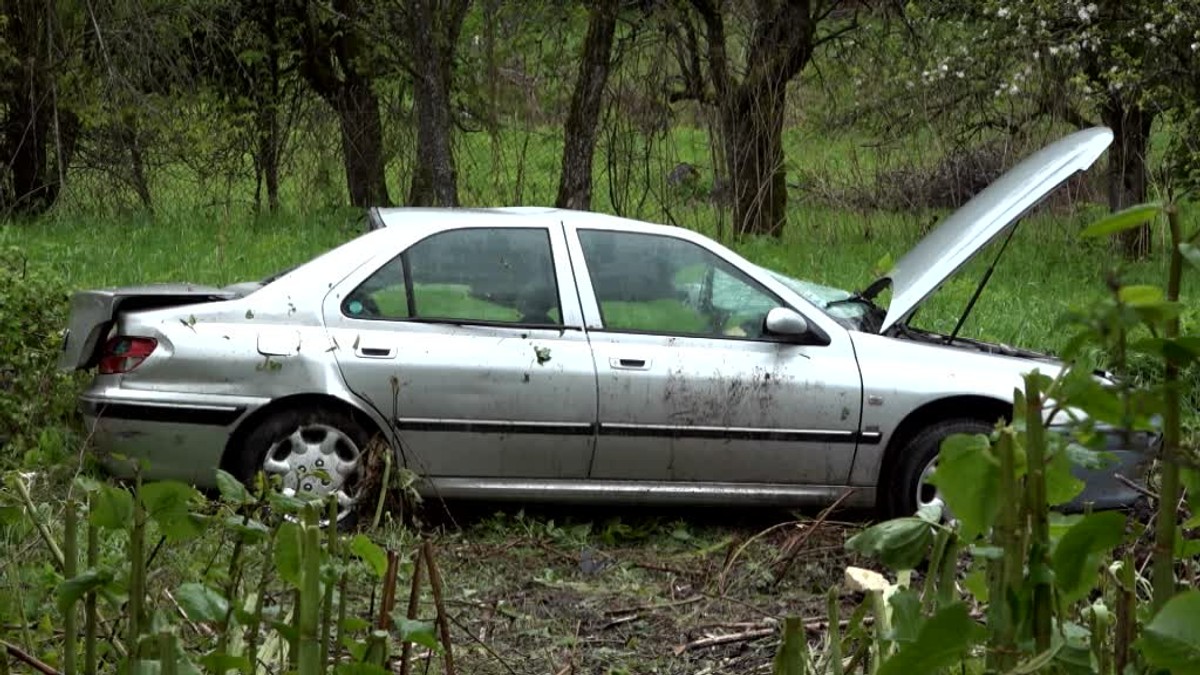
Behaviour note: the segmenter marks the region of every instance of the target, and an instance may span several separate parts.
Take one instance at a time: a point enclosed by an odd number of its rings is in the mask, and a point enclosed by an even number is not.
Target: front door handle
[[[618,358],[614,357],[609,360],[611,368],[621,370],[648,370],[651,364],[651,360],[635,358]]]
[[[362,358],[379,359],[393,359],[396,355],[396,350],[394,347],[376,346],[360,346],[355,348],[356,355]]]

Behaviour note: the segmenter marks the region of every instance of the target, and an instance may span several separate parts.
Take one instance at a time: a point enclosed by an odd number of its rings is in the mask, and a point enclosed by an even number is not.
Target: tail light
[[[153,338],[118,336],[111,339],[106,343],[99,365],[99,374],[117,374],[131,371],[141,364],[155,349],[158,342]]]

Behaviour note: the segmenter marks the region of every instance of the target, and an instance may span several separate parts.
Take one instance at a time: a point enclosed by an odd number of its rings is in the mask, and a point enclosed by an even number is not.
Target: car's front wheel
[[[371,434],[348,414],[338,409],[319,407],[300,407],[282,411],[268,417],[246,437],[244,448],[234,468],[238,478],[248,482],[261,471],[286,495],[302,498],[318,498],[327,502],[331,497],[338,502],[338,525],[345,528],[353,523],[365,499],[367,454]]]
[[[893,473],[889,476],[881,476],[880,487],[885,491],[884,516],[890,518],[910,516],[923,506],[934,504],[943,505],[941,496],[936,487],[927,481],[933,472],[942,443],[947,438],[956,434],[990,434],[993,426],[977,419],[961,418],[937,422],[927,427],[912,438],[901,450]]]

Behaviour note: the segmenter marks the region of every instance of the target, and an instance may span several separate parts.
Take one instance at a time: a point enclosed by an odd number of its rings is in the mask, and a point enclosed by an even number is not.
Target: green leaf
[[[920,518],[910,517],[890,520],[879,523],[859,533],[847,541],[845,545],[847,549],[876,558],[893,570],[912,570],[926,558],[934,537],[933,532],[934,526]]]
[[[56,598],[59,611],[65,613],[86,594],[104,587],[113,580],[113,573],[108,570],[90,569],[72,578],[65,580],[59,584],[56,590]]]
[[[1087,414],[1093,420],[1123,427],[1123,418],[1125,414],[1125,407],[1120,398],[1120,394],[1116,389],[1104,386],[1088,373],[1074,369],[1062,380],[1061,391],[1061,398],[1070,402],[1071,406],[1078,408]]]
[[[157,523],[163,535],[171,542],[177,542],[195,538],[203,531],[203,520],[191,512],[191,507],[203,499],[195,488],[178,481],[161,481],[142,485],[139,495],[149,517]]]
[[[391,671],[374,664],[366,663],[339,663],[333,672],[337,675],[389,675]]]
[[[1080,236],[1088,238],[1107,236],[1137,227],[1154,219],[1162,210],[1161,205],[1156,203],[1149,203],[1130,207],[1121,211],[1110,214],[1084,229]]]
[[[1123,513],[1108,511],[1086,515],[1067,530],[1055,548],[1052,563],[1058,586],[1068,603],[1085,596],[1094,586],[1102,556],[1120,543],[1123,539],[1126,519]]]
[[[927,621],[920,629],[915,641],[902,644],[899,650],[884,662],[877,675],[911,675],[915,673],[931,673],[960,662],[972,645],[984,632],[981,626],[971,619],[966,604],[956,603],[941,610]]]
[[[105,483],[95,478],[85,475],[79,475],[73,480],[76,486],[89,495],[101,489],[105,484]]]
[[[132,675],[159,675],[161,672],[161,663],[157,660],[153,660],[139,659],[133,663],[128,672]]]
[[[267,500],[270,507],[283,513],[295,514],[300,512],[303,509],[307,502],[296,497],[283,494],[276,490],[270,490],[267,494]]]
[[[227,673],[231,671],[242,673],[250,672],[254,670],[250,665],[248,657],[243,655],[239,656],[213,651],[199,659],[201,665],[210,673]]]
[[[1144,352],[1157,357],[1167,357],[1177,364],[1186,366],[1200,358],[1200,336],[1183,336],[1175,339],[1155,338],[1146,338],[1130,344],[1130,350]]]
[[[222,594],[203,584],[197,583],[185,583],[178,588],[175,595],[177,600],[189,619],[193,621],[220,624],[224,622],[229,612],[229,602]]]
[[[280,577],[294,587],[299,589],[301,582],[301,529],[297,523],[290,521],[285,521],[280,525],[276,535],[275,554],[275,565]]]
[[[231,474],[223,470],[218,469],[216,473],[216,481],[222,500],[230,504],[240,506],[250,504],[255,501],[252,495],[243,483]]]
[[[1178,245],[1178,249],[1183,259],[1195,269],[1200,270],[1200,248],[1188,242],[1183,242]]]
[[[1063,645],[1060,641],[1049,649],[1026,660],[1020,663],[1013,669],[1007,675],[1031,675],[1035,673],[1043,672],[1055,659]]]
[[[371,627],[371,622],[359,617],[348,616],[343,624],[344,630],[349,634],[364,631]]]
[[[975,557],[990,560],[1001,560],[1004,556],[1004,549],[996,546],[973,545],[968,548],[968,552]]]
[[[1116,457],[1111,452],[1093,450],[1077,442],[1071,441],[1060,451],[1065,455],[1072,466],[1090,470],[1099,470],[1113,465]],[[1102,442],[1106,439],[1100,434],[1096,434],[1094,442]]]
[[[971,541],[990,528],[998,513],[1000,501],[999,465],[990,451],[990,442],[987,436],[980,434],[954,434],[943,441],[936,468],[929,481],[936,485],[944,500],[948,509],[961,524],[961,536],[966,541]]]
[[[129,527],[133,517],[133,497],[127,490],[109,485],[102,485],[91,497],[89,509],[89,523],[94,526],[105,529],[121,530]]]
[[[1137,644],[1142,654],[1148,662],[1158,668],[1167,670],[1176,675],[1188,675],[1200,673],[1200,590],[1187,590],[1170,599],[1166,604],[1143,630],[1142,635]]]
[[[773,662],[773,674],[778,675],[804,675],[808,672],[806,655],[807,647],[807,638],[802,620],[798,617],[785,617],[781,642],[777,649]]]
[[[363,534],[358,534],[351,540],[350,551],[362,560],[370,567],[377,577],[381,578],[385,576],[387,568],[387,555],[385,551]]]
[[[1121,287],[1118,291],[1118,300],[1122,303],[1132,307],[1151,307],[1163,304],[1165,297],[1163,290],[1157,286],[1149,285],[1131,285]]]
[[[263,523],[254,519],[247,519],[246,517],[232,514],[226,516],[224,522],[226,527],[238,534],[240,538],[244,543],[251,544],[260,542],[268,536],[270,532],[269,528]]]
[[[987,603],[989,596],[989,589],[986,571],[983,568],[979,567],[970,571],[963,580],[962,585],[979,603]]]
[[[1180,467],[1179,472],[1181,484],[1185,488],[1186,492],[1187,501],[1193,514],[1200,516],[1200,470],[1189,467]]]
[[[397,611],[392,614],[401,640],[420,645],[436,651],[440,651],[440,646],[435,631],[433,622],[408,619]]]
[[[895,592],[889,599],[889,603],[892,607],[892,617],[891,621],[892,635],[887,638],[897,642],[913,642],[918,638],[919,632],[924,623],[924,618],[921,614],[921,600],[919,594],[912,587]]]
[[[21,507],[10,505],[0,505],[0,525],[12,525],[21,521],[23,517],[23,511]]]
[[[1045,469],[1046,496],[1048,504],[1052,506],[1066,503],[1071,501],[1083,491],[1085,484],[1074,475],[1072,461],[1065,447],[1060,447],[1050,458]],[[1063,443],[1065,439],[1057,439],[1059,443]]]

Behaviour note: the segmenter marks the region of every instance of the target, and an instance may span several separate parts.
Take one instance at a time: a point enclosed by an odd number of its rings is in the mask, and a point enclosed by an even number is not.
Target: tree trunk
[[[438,69],[431,63],[417,63],[422,72],[414,81],[414,92],[417,123],[417,145],[408,201],[412,206],[441,206],[450,207],[458,205],[456,168],[452,145],[448,91],[436,73]]]
[[[42,98],[33,91],[27,90],[22,92],[11,102],[5,126],[4,156],[0,161],[9,165],[11,185],[11,211],[17,215],[32,216],[38,215],[49,209],[53,202],[54,189],[47,171],[47,139],[49,128],[47,116],[35,98]],[[31,81],[30,90],[35,87]]]
[[[766,86],[755,92],[740,90],[732,102],[724,106],[722,117],[722,133],[734,212],[734,232],[738,235],[765,235],[781,237],[786,220],[787,197],[782,142],[782,130],[786,96],[785,83],[775,86]]]
[[[268,85],[267,100],[259,100],[256,111],[259,142],[259,166],[267,187],[268,208],[271,213],[277,212],[280,206],[279,195],[279,159],[281,142],[279,124],[280,96],[280,53],[279,22],[276,0],[270,0],[262,4],[264,9],[260,25],[267,42],[266,64]]]
[[[417,123],[417,150],[408,201],[412,206],[458,206],[457,175],[452,143],[452,116],[450,108],[451,70],[457,38],[465,16],[467,2],[454,2],[450,8],[438,6],[436,13],[430,6],[432,0],[412,0],[408,25],[414,72],[414,93]]]
[[[0,40],[8,43],[17,58],[0,70],[0,93],[7,98],[4,115],[0,122],[0,166],[8,169],[8,179],[6,212],[33,217],[47,211],[55,202],[61,187],[60,176],[65,174],[67,156],[56,158],[59,171],[51,171],[49,164],[51,145],[65,139],[55,137],[54,115],[56,98],[53,93],[48,30],[48,21],[55,3],[28,1],[5,3],[6,29]]]
[[[368,84],[361,82],[346,82],[336,98],[335,108],[339,118],[341,133],[344,164],[351,204],[357,207],[385,206],[390,204],[385,178],[385,164],[383,154],[382,128],[377,97]]]
[[[355,0],[340,0],[332,4],[337,20],[330,25],[325,11],[305,3],[286,3],[279,8],[291,11],[290,19],[301,23],[299,51],[301,55],[301,73],[311,87],[338,115],[346,177],[351,204],[360,208],[391,205],[386,185],[383,139],[378,99],[372,87],[372,78],[366,69],[367,51],[355,21],[361,20]]]
[[[747,43],[746,74],[738,81],[728,61],[724,23],[719,3],[709,0],[690,0],[705,24],[709,78],[713,89],[712,100],[719,111],[720,128],[734,206],[734,231],[736,235],[751,234],[781,236],[786,222],[787,199],[782,146],[782,128],[786,102],[787,83],[807,66],[817,43],[816,30],[817,17],[808,1],[794,0],[779,3],[763,0],[755,3],[758,14]],[[703,99],[706,95],[694,92]]]
[[[145,166],[141,143],[139,138],[135,119],[130,115],[125,115],[121,121],[119,136],[129,154],[130,166],[130,182],[143,208],[147,213],[153,213],[153,202],[145,170]]]
[[[1147,154],[1154,113],[1136,104],[1128,104],[1112,95],[1102,111],[1103,121],[1114,131],[1114,142],[1109,151],[1108,162],[1108,199],[1110,209],[1115,212],[1144,202],[1147,197],[1148,177]],[[1130,259],[1142,258],[1150,254],[1152,242],[1150,225],[1146,225],[1121,233],[1119,240],[1123,255]]]
[[[277,212],[279,207],[279,139],[277,108],[272,97],[271,101],[263,100],[258,101],[255,110],[255,120],[256,140],[255,159],[257,172],[260,182],[266,182],[268,209],[271,213]],[[256,208],[258,207],[259,193],[256,189]]]
[[[592,168],[597,129],[604,91],[610,68],[610,56],[614,38],[616,20],[619,8],[619,0],[596,0],[591,9],[588,29],[583,47],[583,53],[565,127],[565,139],[561,174],[556,203],[557,207],[589,211],[592,186]]]

